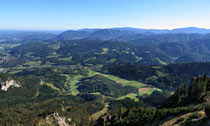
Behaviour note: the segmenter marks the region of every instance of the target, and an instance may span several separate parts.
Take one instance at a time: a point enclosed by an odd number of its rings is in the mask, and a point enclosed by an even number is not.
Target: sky
[[[184,27],[191,27],[210,28],[210,0],[0,0],[0,29],[26,29],[49,30],[65,30],[70,29],[93,28],[101,28],[124,27],[131,27],[153,29],[170,29]]]

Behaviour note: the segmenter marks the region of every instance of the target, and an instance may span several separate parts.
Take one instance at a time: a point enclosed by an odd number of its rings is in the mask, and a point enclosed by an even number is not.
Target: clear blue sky
[[[188,27],[192,26],[206,28],[210,28],[210,0],[0,0],[0,29],[67,29],[92,28],[128,27],[147,28],[159,28],[163,29],[168,28]]]

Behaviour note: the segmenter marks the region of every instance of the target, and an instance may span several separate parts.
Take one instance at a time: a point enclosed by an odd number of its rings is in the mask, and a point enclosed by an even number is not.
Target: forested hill
[[[135,64],[156,65],[166,65],[171,63],[188,62],[199,62],[210,61],[210,49],[208,44],[210,40],[196,40],[186,43],[166,43],[147,45],[142,45],[138,46],[132,44],[113,41],[89,40],[74,40],[70,41],[55,41],[35,42],[21,45],[11,49],[7,52],[12,56],[16,58],[21,57],[21,59],[30,59],[34,56],[34,59],[41,58],[40,60],[49,61],[49,60],[54,63],[59,64],[77,64],[79,63],[100,65],[114,63],[131,63]]]
[[[206,73],[210,73],[210,63],[208,62],[200,62],[196,63],[183,63],[171,64],[163,66],[146,66],[142,65],[126,64],[117,64],[105,65],[102,67],[102,71],[116,76],[130,80],[135,80],[150,84],[154,86],[162,89],[171,90],[175,90],[182,85],[185,84],[189,83],[189,80],[193,77],[199,75],[203,75]]]
[[[127,43],[123,43],[110,41],[92,40],[74,40],[70,41],[50,41],[35,43],[31,43],[25,44],[15,47],[10,50],[8,50],[11,56],[15,57],[17,60],[15,61],[21,60],[22,63],[24,60],[49,61],[52,63],[63,65],[68,64],[76,64],[81,63],[86,65],[90,64],[97,65],[101,65],[113,63],[123,63],[146,64],[166,64],[170,63],[172,59],[168,56],[158,50],[154,48],[147,47],[137,46]]]
[[[194,126],[200,125],[205,126],[207,126],[210,116],[209,96],[210,96],[209,92],[210,90],[209,86],[210,78],[208,78],[206,74],[203,76],[199,76],[192,78],[190,85],[185,85],[177,89],[177,91],[170,97],[168,99],[162,107],[158,108],[148,108],[150,107],[145,108],[141,107],[139,108],[133,107],[130,108],[122,107],[120,113],[118,113],[118,115],[114,115],[118,118],[116,119],[109,119],[104,122],[105,124],[111,123],[111,124],[116,126],[125,125],[138,125],[145,126],[149,125],[153,126],[160,125],[168,125],[189,126],[187,125]],[[102,119],[97,121],[99,122],[97,123],[101,123]],[[106,119],[107,116],[102,117]]]
[[[174,95],[171,96],[164,105],[164,107],[170,107],[188,105],[192,104],[205,102],[209,102],[210,96],[209,92],[210,90],[210,78],[207,78],[207,74],[203,75],[205,76],[199,76],[192,78],[191,82],[189,86],[188,85],[184,85],[178,88],[174,94]]]
[[[99,29],[87,29],[73,30],[69,30],[62,33],[58,36],[56,38],[60,40],[71,40],[76,38],[79,39],[91,39],[95,38],[104,40],[113,39],[117,40],[121,38],[122,36],[123,40],[122,38],[121,40],[125,41],[126,40],[136,40],[141,38],[145,38],[150,39],[148,38],[163,40],[168,38],[164,37],[165,35],[168,36],[169,40],[172,41],[190,40],[194,39],[209,38],[210,29],[203,29],[191,27],[187,28],[183,28],[170,30],[152,29],[148,29],[128,28],[119,28]]]
[[[132,63],[152,65],[160,64],[165,65],[171,63],[182,63],[199,62],[203,62],[210,61],[210,34],[204,34],[192,33],[194,34],[180,33],[154,34],[146,33],[144,34],[133,31],[128,30],[112,29],[92,29],[88,30],[80,30],[74,31],[72,30],[66,31],[58,35],[50,33],[28,32],[19,32],[12,34],[2,34],[2,40],[0,37],[1,44],[17,44],[14,46],[20,45],[19,47],[7,51],[14,53],[16,49],[21,48],[26,54],[26,50],[31,51],[30,47],[34,45],[34,50],[37,48],[41,48],[48,51],[41,51],[47,56],[51,56],[55,61],[55,56],[60,57],[62,54],[62,58],[72,56],[72,60],[76,59],[74,58],[75,52],[71,55],[69,54],[73,52],[69,49],[73,47],[76,50],[80,50],[85,46],[86,53],[81,56],[79,56],[86,60],[84,61],[80,59],[76,61],[87,62],[94,62],[95,64],[99,64],[105,60],[110,63],[112,61],[120,63]],[[99,53],[102,53],[103,49],[106,50],[103,52],[104,56],[100,57]],[[68,54],[64,55],[63,56],[61,48]],[[96,58],[98,62],[94,61],[94,58]],[[56,52],[56,54],[54,53],[52,57],[52,52]],[[58,48],[52,49],[53,46]],[[44,47],[37,47],[42,45]],[[95,43],[94,49],[92,48]],[[77,43],[77,45],[74,44]]]
[[[172,62],[197,62],[210,61],[209,52],[210,48],[208,44],[210,39],[210,34],[205,34],[191,33],[193,34],[178,32],[161,34],[147,33],[141,33],[130,30],[110,29],[97,29],[99,30],[95,30],[91,31],[91,30],[84,31],[78,30],[80,31],[72,31],[72,30],[61,33],[57,38],[59,40],[72,40],[76,39],[85,40],[111,40],[115,42],[124,42],[133,44],[138,46],[141,45],[141,47],[149,47],[152,49],[158,50],[173,59]]]

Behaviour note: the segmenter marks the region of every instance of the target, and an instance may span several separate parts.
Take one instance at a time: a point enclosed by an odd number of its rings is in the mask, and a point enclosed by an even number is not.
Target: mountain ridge
[[[109,29],[116,30],[129,31],[138,32],[136,33],[152,32],[156,34],[160,34],[175,33],[188,33],[188,34],[192,33],[190,34],[194,33],[205,34],[210,33],[210,29],[205,28],[193,27],[183,27],[171,29],[151,29],[143,28],[127,27],[116,27],[112,28],[96,28],[90,29],[92,28],[87,28],[76,30],[74,31],[92,31],[92,32],[103,29],[111,30]]]

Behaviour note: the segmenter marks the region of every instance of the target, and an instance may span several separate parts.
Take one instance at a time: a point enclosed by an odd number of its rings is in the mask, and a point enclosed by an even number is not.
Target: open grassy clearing
[[[152,81],[156,81],[158,78],[158,76],[154,76],[156,75],[146,78],[146,82],[150,80]]]
[[[104,108],[102,110],[95,113],[91,115],[91,117],[93,120],[97,120],[101,115],[103,115],[108,112],[109,104],[110,103],[105,103]]]
[[[27,62],[22,65],[18,65],[14,67],[2,68],[2,72],[7,72],[11,74],[16,74],[14,73],[20,72],[27,69],[36,68],[42,68],[49,67],[53,64],[52,63],[48,61],[44,64],[41,65],[42,61],[38,61],[40,60],[36,61],[31,61]]]
[[[61,56],[55,52],[57,51],[54,51],[50,54],[52,55],[50,55],[45,58],[55,58]]]
[[[27,57],[32,57],[32,54],[34,53],[28,53],[24,55]]]
[[[41,80],[40,83],[40,85],[46,85],[51,88],[55,90],[60,91],[60,89],[56,87],[51,83],[45,83],[45,82]]]
[[[89,77],[96,75],[97,72],[94,71],[90,69],[88,69],[89,73],[88,71],[88,76],[91,76]]]
[[[9,70],[20,70],[27,69],[27,67],[20,65],[13,67]]]
[[[152,68],[159,69],[163,66],[152,66]]]
[[[23,64],[24,65],[29,65],[31,67],[40,67],[42,61],[30,61]]]
[[[8,73],[12,74],[15,74],[22,71],[23,70],[14,70]]]
[[[142,83],[137,81],[129,81],[115,76],[111,75],[103,75],[103,76],[115,81],[118,83],[122,84],[124,86],[131,86],[137,88],[141,88],[145,86],[146,85]]]
[[[92,94],[97,95],[101,95],[101,93],[99,92],[95,92],[93,93],[89,93]]]
[[[137,62],[143,59],[142,57],[135,56],[137,60]]]
[[[50,45],[49,48],[56,50],[60,49],[60,45],[58,44],[54,45]]]
[[[27,56],[25,57],[32,58],[34,60],[39,60],[41,58],[39,57],[35,57],[34,58],[33,53],[28,53],[24,55]]]
[[[156,71],[156,75],[146,78],[146,82],[150,80],[152,81],[156,81],[158,78],[163,77],[168,75],[168,73],[164,73],[160,71]]]
[[[145,95],[151,95],[154,91],[158,91],[162,92],[162,90],[155,88],[150,88],[144,87],[146,88],[139,88],[138,92],[139,90],[139,94],[140,96]]]
[[[20,70],[28,69],[32,68],[36,68],[41,67],[41,61],[30,61],[23,64],[24,65],[19,65],[15,67],[10,68],[11,72],[17,71]],[[8,70],[8,69],[7,68],[7,70]]]
[[[66,61],[71,61],[72,60],[72,56],[64,58],[59,58],[59,60]]]
[[[109,49],[108,48],[103,48],[102,50],[104,51],[100,54],[107,54],[107,53]]]
[[[85,61],[95,60],[96,59],[95,55],[94,57],[87,58]]]
[[[75,96],[80,93],[79,92],[77,89],[79,87],[76,85],[79,81],[79,79],[80,79],[84,76],[79,75],[75,76],[71,76],[67,74],[65,74],[63,75],[67,78],[66,81],[65,86],[69,86],[71,88],[69,90],[72,96],[73,95]]]
[[[117,100],[121,100],[127,98],[133,99],[136,103],[137,102],[140,100],[137,98],[137,94],[131,93],[127,94],[127,95],[117,98]]]
[[[129,81],[115,76],[101,73],[93,71],[94,70],[89,69],[89,75],[90,77],[98,74],[108,78],[109,79],[121,84],[124,86],[131,86],[137,88],[141,88],[145,86],[146,85],[142,83],[137,81]]]
[[[51,88],[55,90],[59,91],[61,90],[53,85],[54,84],[48,83],[43,84],[46,85]]]
[[[156,73],[158,76],[159,77],[163,77],[169,75],[166,73],[164,73],[160,71],[156,71]]]
[[[156,58],[160,64],[165,65],[167,65],[167,63],[163,61],[158,58]]]
[[[118,83],[123,85],[124,86],[131,86],[139,89],[138,92],[139,90],[139,94],[129,94],[125,96],[121,97],[121,99],[123,98],[127,98],[125,97],[130,98],[136,100],[138,99],[135,99],[137,95],[141,95],[139,96],[146,95],[150,95],[155,91],[162,91],[162,90],[157,88],[151,87],[147,87],[147,85],[137,81],[131,81],[127,80],[111,75],[101,73],[93,71],[94,70],[89,69],[89,75],[90,77],[98,74],[108,78],[109,79],[114,81]],[[158,71],[158,75],[161,76],[165,76],[166,74],[159,72]]]
[[[4,73],[10,70],[11,69],[5,68],[0,68],[0,72],[3,72]]]
[[[116,58],[112,58],[110,61],[110,62],[114,62],[118,60]]]

